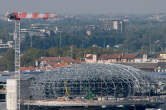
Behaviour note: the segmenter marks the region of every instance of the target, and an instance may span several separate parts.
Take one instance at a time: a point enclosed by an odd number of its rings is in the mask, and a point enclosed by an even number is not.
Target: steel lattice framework
[[[15,24],[14,38],[15,44],[15,76],[18,80],[19,78],[18,83],[18,101],[17,99],[18,103],[17,101],[18,106],[18,110],[20,110],[20,94],[21,96],[20,91],[20,22],[21,21],[17,20],[16,19]]]
[[[148,76],[143,72],[139,70],[129,66],[126,66],[118,64],[114,64],[92,63],[88,64],[86,63],[81,63],[83,64],[78,64],[52,70],[38,75],[31,79],[30,89],[31,93],[30,98],[36,100],[56,99],[59,97],[78,98],[78,97],[86,99],[94,99],[100,97],[102,101],[102,96],[103,98],[114,97],[124,97],[144,95],[151,90],[150,82],[151,84],[154,79],[153,79],[149,76]]]

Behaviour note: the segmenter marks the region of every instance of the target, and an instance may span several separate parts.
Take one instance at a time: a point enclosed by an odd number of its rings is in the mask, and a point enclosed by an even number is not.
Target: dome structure
[[[154,80],[144,72],[140,70],[134,68],[130,66],[127,66],[119,64],[115,64],[93,63],[83,63],[81,64],[77,64],[55,69],[51,71],[47,71],[34,77],[32,81],[31,80],[32,90],[32,98],[35,99],[55,99],[59,97],[67,97],[74,98],[79,97],[81,98],[92,99],[100,97],[127,97],[134,96],[143,95],[149,92],[150,90],[150,83]]]

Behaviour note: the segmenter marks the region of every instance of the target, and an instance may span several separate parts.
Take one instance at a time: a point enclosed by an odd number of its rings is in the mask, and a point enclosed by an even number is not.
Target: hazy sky
[[[166,0],[0,0],[0,12],[3,13],[7,11],[17,11],[36,12],[48,12],[67,13],[77,13],[75,14],[84,13],[93,13],[97,14],[108,13],[155,13],[166,12]]]

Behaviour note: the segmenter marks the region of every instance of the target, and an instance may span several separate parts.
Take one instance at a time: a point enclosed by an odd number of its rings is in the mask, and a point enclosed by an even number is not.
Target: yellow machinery
[[[67,81],[65,79],[64,81],[65,93],[65,95],[69,97],[70,96],[67,86]]]

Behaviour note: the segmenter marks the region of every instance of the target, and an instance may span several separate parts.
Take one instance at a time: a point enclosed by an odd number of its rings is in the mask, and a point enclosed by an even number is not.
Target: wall
[[[17,110],[17,96],[18,98],[17,91],[18,91],[17,88],[17,84],[18,80],[16,79],[8,79],[7,82],[6,88],[7,92],[6,97],[7,106],[7,110]]]
[[[18,92],[18,80],[16,79],[8,79],[7,82],[6,88],[7,92],[6,99],[7,106],[7,110],[17,110],[17,106]],[[30,99],[31,97],[31,93],[30,89],[28,89],[30,86],[30,80],[21,80],[20,85],[21,89],[20,90],[21,101],[25,100],[26,99]]]

